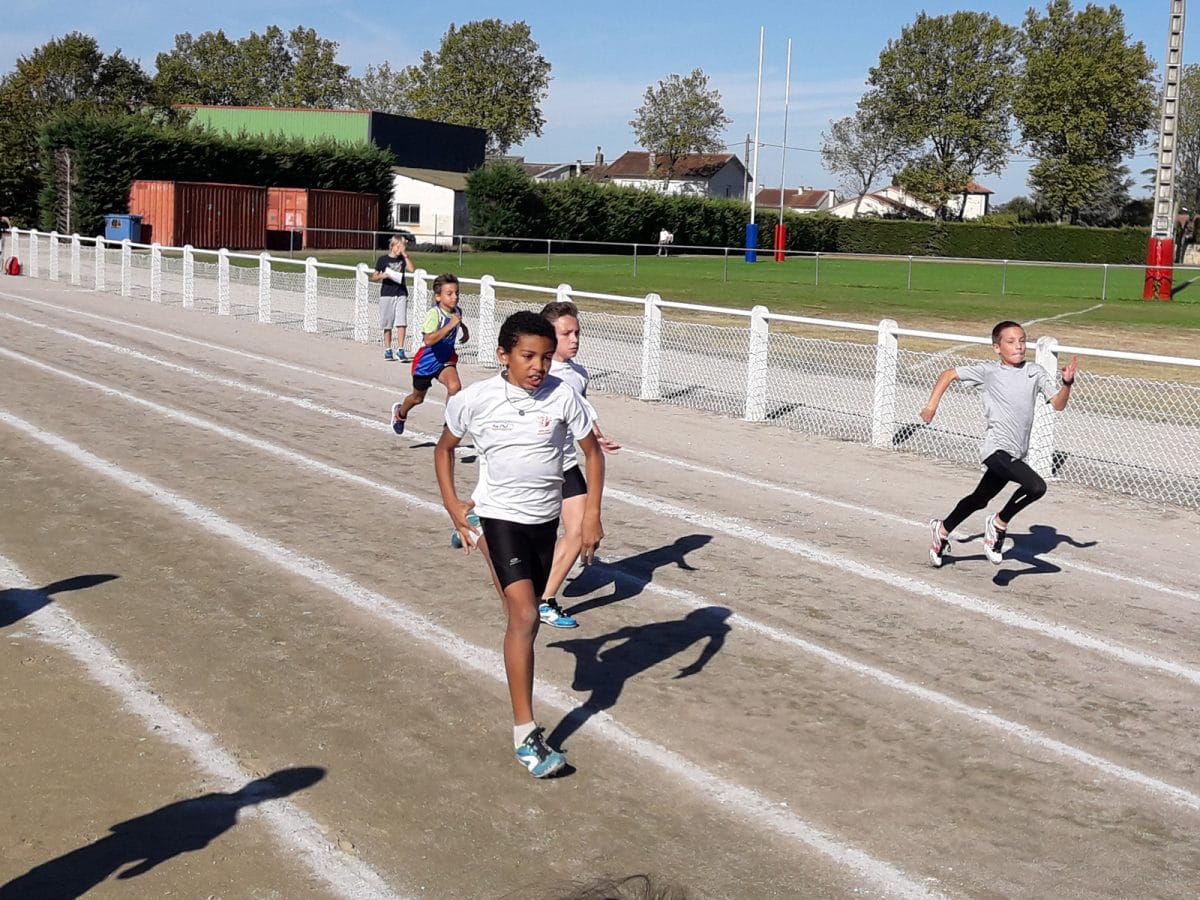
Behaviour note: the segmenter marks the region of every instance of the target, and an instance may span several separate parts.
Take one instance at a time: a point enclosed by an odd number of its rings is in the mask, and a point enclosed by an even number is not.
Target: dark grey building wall
[[[469,172],[483,165],[487,133],[482,129],[378,112],[371,112],[367,138],[375,145],[392,152],[398,166],[433,169],[445,171]]]

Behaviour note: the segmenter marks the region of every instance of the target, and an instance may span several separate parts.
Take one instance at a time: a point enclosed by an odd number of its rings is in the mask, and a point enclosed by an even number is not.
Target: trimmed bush
[[[77,113],[66,114],[43,127],[39,139],[47,175],[39,197],[41,228],[53,229],[61,191],[53,161],[57,150],[72,149],[75,163],[71,201],[76,231],[86,234],[102,231],[105,213],[127,212],[131,183],[137,179],[209,182],[338,190],[377,194],[380,198],[380,227],[386,227],[392,194],[392,154],[377,147],[326,142],[309,142],[279,137],[229,136],[182,125],[158,123],[148,116]]]

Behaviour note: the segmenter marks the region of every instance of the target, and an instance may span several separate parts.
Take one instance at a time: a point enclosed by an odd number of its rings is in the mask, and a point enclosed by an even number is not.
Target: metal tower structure
[[[1143,299],[1155,299],[1170,300],[1172,293],[1172,266],[1174,262],[1175,211],[1174,182],[1179,99],[1182,74],[1182,52],[1185,17],[1185,0],[1170,0],[1170,25],[1165,62],[1158,153],[1151,236],[1149,245]]]

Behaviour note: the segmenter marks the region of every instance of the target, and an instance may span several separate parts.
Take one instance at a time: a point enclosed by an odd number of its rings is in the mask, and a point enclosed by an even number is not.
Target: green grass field
[[[774,312],[864,322],[890,317],[909,327],[980,328],[980,323],[1006,317],[1024,321],[1068,314],[1069,321],[1107,329],[1131,329],[1177,335],[1200,330],[1200,272],[1177,273],[1172,302],[1141,301],[1144,269],[1109,267],[1106,280],[1104,268],[944,262],[896,259],[793,257],[780,264],[761,252],[757,263],[747,263],[739,256],[638,256],[635,267],[632,256],[500,253],[452,252],[410,254],[415,265],[435,274],[446,271],[474,279],[488,273],[500,281],[549,286],[567,283],[577,290],[641,297],[652,291],[669,300],[745,309],[760,303]],[[373,265],[375,254],[364,251],[317,251],[319,261]]]

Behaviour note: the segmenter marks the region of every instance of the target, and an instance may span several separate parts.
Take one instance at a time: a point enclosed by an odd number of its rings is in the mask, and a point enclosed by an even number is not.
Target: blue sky
[[[484,18],[525,19],[553,70],[543,135],[514,150],[532,161],[592,160],[599,145],[609,160],[636,146],[629,124],[647,86],[674,73],[685,74],[698,67],[705,71],[733,121],[727,133],[731,151],[744,155],[745,136],[754,130],[759,25],[766,25],[760,140],[765,143],[782,144],[787,39],[793,40],[792,80],[786,144],[815,150],[830,119],[851,114],[882,47],[922,10],[934,16],[961,9],[988,10],[1010,24],[1019,24],[1031,3],[1025,0],[906,2],[902,0],[865,0],[834,2],[760,0],[743,8],[723,1],[664,4],[611,0],[601,3],[497,3],[458,0],[451,20],[446,3],[370,4],[359,0],[232,3],[222,0],[182,4],[128,0],[77,5],[66,16],[60,3],[10,0],[4,4],[5,27],[0,36],[0,71],[10,71],[18,57],[71,29],[93,34],[106,54],[120,49],[152,73],[156,54],[172,48],[175,34],[223,29],[234,39],[276,23],[285,29],[301,24],[340,44],[339,60],[360,74],[367,64],[388,61],[395,68],[415,61],[424,49],[436,49],[448,25]],[[763,186],[837,186],[814,152],[763,147],[758,178]],[[1166,43],[1169,0],[1122,2],[1129,34],[1144,43],[1160,69]],[[1029,161],[1016,159],[1001,176],[980,176],[1000,202],[1024,192]],[[1130,163],[1135,175],[1153,162],[1146,154]]]

